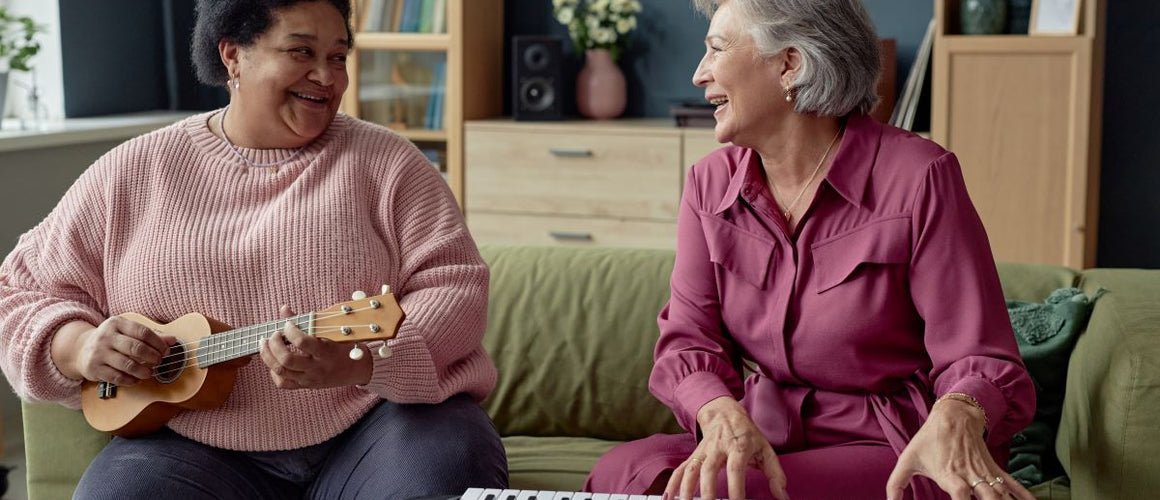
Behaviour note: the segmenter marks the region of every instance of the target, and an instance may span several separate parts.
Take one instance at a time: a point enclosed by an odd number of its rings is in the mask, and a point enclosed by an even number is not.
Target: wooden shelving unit
[[[350,84],[344,98],[342,110],[348,114],[391,127],[424,149],[441,151],[444,170],[451,189],[462,205],[464,194],[464,120],[497,117],[502,111],[503,0],[430,0],[433,5],[445,8],[445,32],[416,33],[385,30],[367,30],[366,11],[372,6],[390,5],[394,2],[364,0],[355,2],[355,48],[348,62]],[[443,101],[439,121],[432,121],[430,112],[425,113],[426,120],[415,120],[415,113],[399,113],[400,107],[425,108],[427,100],[439,92]],[[441,60],[444,68],[441,86],[424,65],[432,66]],[[401,74],[415,69],[420,78],[401,78]],[[433,128],[428,125],[441,122],[441,126]]]
[[[931,138],[959,156],[970,195],[985,225],[997,260],[1057,264],[1080,268],[1095,266],[1106,0],[1083,0],[1079,31],[1075,36],[1024,35],[963,36],[958,32],[960,0],[935,0],[936,21],[932,75],[932,105]]]

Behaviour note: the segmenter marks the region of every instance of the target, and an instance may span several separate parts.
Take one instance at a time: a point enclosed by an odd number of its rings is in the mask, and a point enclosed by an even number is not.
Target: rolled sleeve
[[[988,421],[1000,422],[1004,419],[1010,406],[1005,395],[993,382],[978,376],[967,376],[958,380],[947,389],[946,393],[964,393],[976,399],[982,407]]]
[[[684,377],[677,387],[676,392],[676,407],[674,411],[682,427],[691,430],[696,429],[697,422],[696,417],[700,408],[710,401],[722,397],[732,397],[732,393],[718,374],[707,372],[697,372]]]

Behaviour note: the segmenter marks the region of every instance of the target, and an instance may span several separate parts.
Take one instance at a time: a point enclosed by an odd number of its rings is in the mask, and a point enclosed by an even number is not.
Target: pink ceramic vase
[[[609,51],[605,49],[591,49],[586,51],[586,61],[577,78],[576,93],[578,111],[585,117],[596,119],[609,119],[618,117],[623,113],[626,105],[626,82],[623,73],[613,60]]]

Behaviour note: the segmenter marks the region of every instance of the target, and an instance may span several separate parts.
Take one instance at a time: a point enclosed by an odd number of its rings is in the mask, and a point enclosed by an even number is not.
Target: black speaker
[[[558,120],[563,119],[563,100],[561,68],[562,42],[560,38],[545,36],[517,36],[512,39],[513,96],[512,105],[513,116],[517,120],[531,121]]]

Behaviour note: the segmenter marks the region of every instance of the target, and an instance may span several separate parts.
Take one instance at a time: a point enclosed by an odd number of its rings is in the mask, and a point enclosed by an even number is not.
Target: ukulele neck
[[[291,322],[308,335],[314,335],[314,312],[298,315],[218,333],[201,338],[197,349],[197,363],[200,368],[204,368],[236,359],[259,353],[262,340],[268,338],[276,332],[282,330],[286,322]]]

